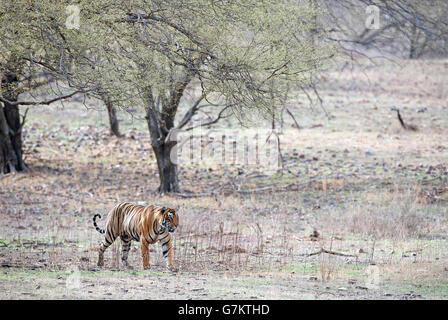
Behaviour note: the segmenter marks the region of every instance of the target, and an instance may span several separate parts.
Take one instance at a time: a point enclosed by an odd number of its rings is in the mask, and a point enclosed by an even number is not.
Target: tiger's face
[[[163,217],[161,221],[161,225],[165,228],[171,233],[173,233],[176,229],[178,227],[179,219],[177,214],[173,208],[164,208],[166,207],[162,208],[162,213]]]

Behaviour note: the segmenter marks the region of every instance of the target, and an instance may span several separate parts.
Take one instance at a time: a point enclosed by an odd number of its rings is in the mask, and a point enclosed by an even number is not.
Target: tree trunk
[[[23,123],[21,123],[20,118],[19,107],[11,104],[5,103],[3,107],[0,107],[0,169],[2,173],[18,172],[26,170],[26,166],[23,159],[22,142],[22,127]],[[16,101],[14,98],[12,101]]]
[[[423,43],[421,37],[423,36],[424,38],[424,34],[419,30],[415,24],[411,27],[411,33],[409,38],[410,42],[409,57],[409,59],[416,59],[420,58],[427,44],[427,43],[426,39],[423,39]]]
[[[173,80],[168,91],[169,95],[167,98],[164,91],[159,92],[157,98],[157,102],[155,101],[151,87],[146,88],[145,92],[146,98],[146,117],[151,138],[152,147],[157,161],[160,183],[158,190],[160,194],[180,191],[178,177],[177,154],[172,151],[176,151],[177,140],[172,139],[172,134],[175,127],[174,122],[177,110],[184,91],[187,86],[196,74],[196,71],[188,70],[184,75],[176,80]]]
[[[415,59],[416,58],[417,42],[417,33],[418,31],[415,25],[414,24],[411,28],[411,34],[409,38],[410,42],[409,57],[407,58],[411,59]]]
[[[120,138],[122,136],[119,130],[119,124],[117,116],[116,109],[113,105],[109,99],[105,98],[103,99],[107,108],[109,119],[110,128],[111,134],[115,135],[115,136]]]
[[[153,107],[154,106],[151,102],[151,107],[147,107],[147,113],[146,117],[151,138],[152,147],[157,161],[160,184],[157,191],[162,194],[165,193],[176,192],[180,192],[178,177],[178,169],[177,164],[171,161],[171,154],[178,141],[169,141],[165,142],[167,136],[172,125],[167,128],[166,127],[162,129],[159,123],[157,112]]]
[[[153,145],[153,150],[156,156],[158,168],[160,183],[158,190],[159,193],[179,192],[178,171],[177,165],[171,161],[171,152],[176,143],[174,142],[170,142],[168,143],[162,143],[158,145]]]
[[[21,121],[20,117],[19,106],[13,103],[18,101],[17,84],[18,84],[17,67],[13,68],[8,64],[6,64],[4,73],[0,77],[0,88],[5,89],[4,97],[12,103],[4,102],[2,106],[0,102],[0,173],[6,174],[12,172],[16,172],[25,171],[27,168],[23,160],[22,141],[22,128],[24,121]],[[11,65],[15,66],[13,58],[11,64]]]

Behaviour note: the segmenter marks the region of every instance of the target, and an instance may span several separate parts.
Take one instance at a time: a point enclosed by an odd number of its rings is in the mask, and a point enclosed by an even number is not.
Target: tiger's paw
[[[172,273],[177,273],[178,271],[178,269],[173,266],[171,267],[167,267],[166,269]]]

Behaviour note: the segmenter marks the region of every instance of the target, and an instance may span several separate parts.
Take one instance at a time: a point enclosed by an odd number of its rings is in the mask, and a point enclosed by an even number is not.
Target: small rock
[[[427,108],[423,106],[421,107],[420,107],[415,111],[418,113],[422,113],[428,110],[427,109]]]
[[[368,288],[363,286],[357,286],[354,288],[364,290],[368,290]]]

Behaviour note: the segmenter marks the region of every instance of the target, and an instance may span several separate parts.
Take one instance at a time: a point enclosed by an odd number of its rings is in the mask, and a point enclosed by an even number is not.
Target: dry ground
[[[367,61],[363,68],[348,66],[326,72],[319,87],[325,110],[317,106],[310,108],[306,97],[302,96],[288,106],[303,129],[294,128],[288,115],[284,115],[285,122],[280,136],[284,166],[283,171],[268,171],[261,166],[215,162],[208,158],[199,164],[181,163],[180,180],[184,194],[216,190],[223,185],[242,190],[266,186],[298,184],[295,190],[252,193],[218,193],[209,197],[184,198],[179,196],[156,196],[157,172],[145,123],[140,111],[120,114],[121,128],[126,137],[119,140],[108,135],[107,119],[102,106],[94,101],[30,109],[24,134],[26,158],[31,170],[23,174],[13,174],[0,178],[0,299],[9,299],[299,299],[427,299],[448,297],[448,183],[448,61],[379,61],[377,66]],[[181,223],[175,237],[174,261],[180,272],[173,275],[164,271],[160,248],[154,245],[151,255],[152,271],[142,271],[138,244],[130,252],[131,269],[123,269],[119,263],[119,244],[112,246],[106,253],[106,266],[100,270],[96,268],[97,248],[102,236],[93,229],[91,218],[96,213],[104,214],[120,200],[178,207]],[[418,131],[404,131],[399,125],[395,114],[390,108],[399,107],[405,120],[418,126]],[[225,120],[219,126],[239,128],[237,123]],[[200,113],[196,121],[209,115]]]

